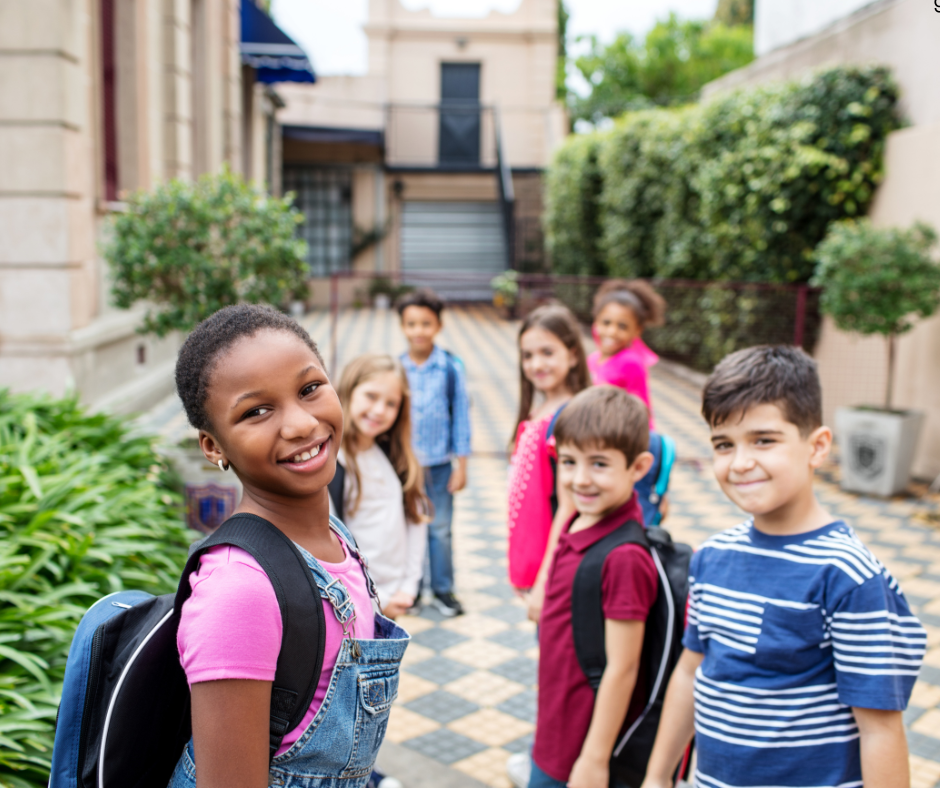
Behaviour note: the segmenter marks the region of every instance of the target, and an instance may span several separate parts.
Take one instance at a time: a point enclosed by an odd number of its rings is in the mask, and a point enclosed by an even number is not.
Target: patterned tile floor
[[[467,610],[467,615],[444,621],[433,609],[402,620],[414,639],[406,654],[398,698],[390,719],[387,741],[497,788],[506,788],[505,763],[510,754],[528,749],[535,720],[537,647],[533,625],[505,579],[506,449],[515,414],[518,385],[515,324],[498,320],[490,308],[457,308],[447,312],[440,343],[460,356],[467,367],[474,433],[468,488],[457,497],[454,526],[457,591]],[[817,492],[832,512],[847,519],[876,554],[901,581],[908,598],[928,629],[930,648],[905,719],[908,726],[913,788],[940,787],[940,534],[929,526],[928,518],[936,518],[937,501],[867,499],[842,492],[835,483],[837,467],[823,472]],[[660,429],[676,438],[680,456],[672,479],[671,513],[666,524],[676,539],[696,546],[711,534],[740,522],[742,514],[722,496],[708,466],[708,434],[699,415],[699,386],[661,365],[653,369],[652,394]],[[405,347],[394,312],[350,309],[341,314],[337,337],[338,367],[364,351],[400,353]],[[144,417],[144,424],[175,441],[189,433],[176,399],[171,397]],[[329,320],[324,313],[310,315],[304,322],[329,356]]]

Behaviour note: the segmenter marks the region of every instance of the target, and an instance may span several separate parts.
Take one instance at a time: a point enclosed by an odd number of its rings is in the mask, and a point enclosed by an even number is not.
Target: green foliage
[[[563,0],[557,0],[558,49],[556,67],[556,98],[562,102],[567,98],[567,29],[570,16]]]
[[[723,24],[680,20],[672,13],[668,20],[657,23],[641,44],[628,33],[622,33],[610,44],[604,47],[593,37],[590,52],[574,61],[576,66],[591,87],[590,95],[582,98],[574,97],[572,101],[572,116],[596,123],[605,118],[616,117],[625,111],[684,103],[695,100],[701,87],[712,80],[753,60],[752,28],[744,25],[732,27]]]
[[[227,170],[219,174],[202,176],[196,183],[176,179],[157,186],[152,192],[139,192],[128,198],[128,211],[115,217],[112,238],[104,251],[113,273],[112,297],[117,307],[128,308],[141,300],[154,305],[147,314],[142,330],[163,336],[174,330],[188,330],[223,306],[241,302],[283,304],[306,297],[305,243],[296,237],[296,228],[303,216],[291,206],[291,196],[279,200]]]
[[[754,16],[754,0],[719,0],[713,19],[724,24],[729,25],[753,24]]]
[[[937,240],[937,234],[931,227],[919,222],[909,229],[875,228],[867,220],[839,222],[833,225],[814,253],[818,264],[813,283],[823,288],[820,309],[832,317],[841,330],[863,334],[900,335],[912,329],[917,320],[929,317],[940,307],[940,266],[932,258],[930,253]]]
[[[130,436],[124,423],[113,416],[85,414],[74,398],[59,400],[37,395],[13,395],[0,390],[0,668],[0,785],[37,788],[47,785],[55,720],[68,648],[81,615],[98,597],[129,587],[157,594],[175,590],[189,540],[180,515],[178,498],[165,485],[166,464],[154,451],[152,438]]]
[[[498,300],[500,306],[513,307],[518,299],[520,289],[518,281],[519,272],[511,269],[496,276],[491,280],[490,285],[494,292],[494,301]]]
[[[900,125],[897,110],[898,90],[885,67],[839,67],[821,72],[806,80],[734,92],[698,106],[627,113],[610,131],[572,137],[557,153],[547,179],[546,234],[556,273],[787,283],[807,282],[813,271],[812,253],[832,221],[864,215],[881,176],[885,137]]]

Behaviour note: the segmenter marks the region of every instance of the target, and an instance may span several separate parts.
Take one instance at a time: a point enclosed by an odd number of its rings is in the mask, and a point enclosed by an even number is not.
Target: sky
[[[273,0],[272,12],[277,23],[305,49],[318,74],[364,74],[367,68],[366,39],[360,28],[366,18],[368,0]],[[611,41],[618,32],[625,30],[641,37],[658,21],[674,11],[682,18],[703,19],[712,17],[718,0],[565,0],[570,14],[569,37],[596,35],[601,41]],[[518,7],[520,0],[401,0],[404,6],[413,10],[430,6],[432,13],[443,16],[483,16],[492,9],[510,13]],[[573,43],[568,50],[576,54],[579,46]]]

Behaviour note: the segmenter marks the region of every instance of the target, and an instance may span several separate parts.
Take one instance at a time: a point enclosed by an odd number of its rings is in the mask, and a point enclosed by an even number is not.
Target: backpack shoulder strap
[[[579,664],[593,690],[596,692],[606,665],[606,658],[602,590],[602,574],[604,562],[614,549],[625,544],[638,544],[649,550],[649,544],[643,526],[632,519],[588,548],[577,569],[572,588],[572,624],[575,649]]]
[[[328,490],[336,517],[340,520],[344,520],[344,496],[346,471],[343,465],[337,460],[336,467],[336,471],[333,478],[328,485]]]
[[[549,454],[549,461],[552,477],[552,481],[550,499],[550,508],[553,518],[558,508],[557,488],[556,486],[557,476],[557,460],[553,455]],[[559,407],[553,415],[546,429],[545,436],[546,445],[553,435],[555,426],[558,418],[565,407],[566,403]]]
[[[231,517],[200,545],[187,561],[175,600],[175,611],[178,619],[183,604],[191,593],[189,575],[198,568],[200,557],[210,548],[217,545],[232,545],[245,550],[258,561],[273,586],[281,613],[283,628],[282,640],[272,690],[270,721],[270,754],[273,758],[285,734],[299,725],[311,703],[322,671],[325,641],[325,620],[320,593],[313,575],[300,552],[287,536],[268,521],[255,515],[242,513]]]
[[[677,457],[676,446],[674,439],[666,435],[660,435],[661,442],[660,465],[655,485],[655,490],[660,499],[664,496],[668,488],[671,471]]]

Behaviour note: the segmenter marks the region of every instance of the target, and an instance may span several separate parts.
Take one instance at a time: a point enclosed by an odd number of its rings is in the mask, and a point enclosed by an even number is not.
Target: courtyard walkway
[[[433,609],[402,620],[412,636],[380,763],[410,788],[457,788],[484,785],[506,788],[505,763],[510,754],[528,750],[535,721],[537,648],[534,627],[507,582],[505,520],[507,445],[514,421],[518,387],[516,324],[498,320],[490,308],[457,308],[446,312],[441,344],[462,358],[467,369],[474,434],[468,489],[457,497],[454,531],[458,594],[468,611],[464,616],[444,621]],[[930,649],[906,716],[914,788],[940,787],[940,534],[928,525],[925,505],[910,501],[865,499],[842,492],[833,481],[838,469],[830,468],[823,472],[818,494],[832,513],[845,518],[902,584],[910,602],[928,630]],[[709,469],[708,433],[699,415],[699,386],[661,364],[653,370],[652,393],[658,426],[677,440],[679,461],[672,477],[671,514],[665,524],[675,539],[697,546],[710,535],[741,522],[742,514],[723,497]],[[362,352],[400,353],[405,346],[392,311],[348,310],[341,314],[337,346],[339,367]],[[188,427],[173,397],[150,414],[150,426],[174,441],[186,436]],[[329,322],[326,314],[313,314],[304,321],[329,360]]]

